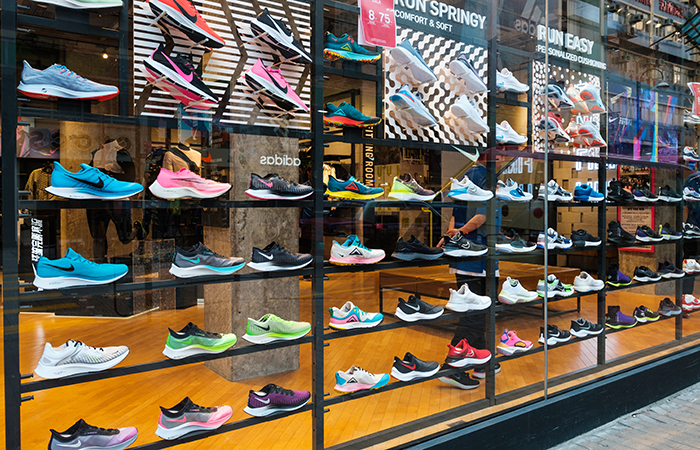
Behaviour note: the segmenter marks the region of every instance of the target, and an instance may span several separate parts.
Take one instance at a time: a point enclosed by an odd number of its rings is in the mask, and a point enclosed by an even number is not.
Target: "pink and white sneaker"
[[[161,407],[161,414],[158,423],[158,427],[156,431],[156,435],[167,440],[172,440],[177,439],[187,434],[197,431],[204,431],[217,429],[231,418],[233,409],[229,406],[202,407],[195,404],[187,397],[178,404],[171,408],[165,408]]]
[[[587,146],[592,147],[606,147],[607,144],[602,137],[599,130],[598,125],[590,120],[584,120],[580,125],[578,131],[578,135],[586,142]]]
[[[531,341],[522,340],[518,337],[516,332],[505,329],[505,330],[501,337],[497,348],[497,352],[503,355],[510,356],[516,353],[519,353],[527,351],[531,349],[533,345]]]
[[[700,309],[700,299],[697,298],[690,294],[684,294],[682,302],[682,307],[684,311],[692,311]]]
[[[258,59],[251,69],[245,75],[245,80],[249,87],[264,96],[268,97],[279,107],[287,112],[302,111],[308,112],[309,108],[299,97],[296,93],[282,76],[279,69],[265,67],[262,61]]]
[[[148,189],[156,196],[165,199],[178,199],[186,197],[199,198],[215,198],[225,193],[231,188],[230,184],[216,182],[216,181],[205,179],[185,168],[176,173],[170,171],[162,167],[156,180]]]
[[[348,301],[341,309],[334,307],[329,308],[331,315],[329,327],[340,330],[347,330],[359,328],[370,328],[379,325],[383,319],[382,313],[368,313],[355,306],[352,302]]]

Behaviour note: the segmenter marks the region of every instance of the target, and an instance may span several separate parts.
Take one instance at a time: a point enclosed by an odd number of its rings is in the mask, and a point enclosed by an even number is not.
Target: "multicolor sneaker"
[[[293,340],[301,338],[310,332],[312,326],[307,322],[297,322],[284,320],[272,314],[266,314],[259,320],[248,318],[246,333],[242,337],[247,341],[256,344],[265,344],[273,342],[282,341]]]
[[[465,390],[469,390],[473,389],[478,388],[480,384],[479,381],[471,378],[468,373],[464,372],[460,372],[447,376],[439,377],[438,380],[446,384]]]
[[[437,77],[431,68],[427,64],[423,58],[422,54],[412,46],[409,39],[405,39],[397,46],[389,50],[392,57],[397,63],[408,67],[413,77],[418,84],[429,83],[437,81]]]
[[[81,419],[62,433],[52,429],[50,431],[52,435],[48,447],[49,450],[63,450],[68,448],[98,450],[123,450],[134,442],[138,436],[138,430],[134,427],[129,427],[116,429],[108,428],[100,428],[88,424],[82,419]]]
[[[217,429],[229,420],[232,415],[232,408],[228,406],[202,407],[193,403],[189,397],[185,397],[181,402],[170,408],[160,407],[161,413],[158,423],[158,427],[155,434],[163,439],[170,440],[177,439],[187,434],[197,431],[207,431]]]
[[[533,196],[529,193],[523,191],[519,184],[515,183],[512,179],[509,178],[506,183],[501,180],[498,180],[496,192],[497,199],[520,202],[528,202],[532,200]]]
[[[377,389],[386,385],[390,380],[389,374],[384,373],[375,375],[357,366],[352,366],[347,372],[339,371],[335,374],[336,381],[335,390],[342,393],[350,393],[362,390]]]
[[[672,301],[668,297],[660,301],[659,307],[657,313],[662,316],[669,317],[682,314],[682,308],[678,306]],[[683,309],[685,309],[685,298],[684,301],[684,305]]]
[[[342,308],[330,307],[329,311],[331,315],[329,326],[334,329],[341,330],[348,330],[360,328],[371,328],[380,324],[384,316],[380,313],[368,313],[355,306],[352,302],[348,301]]]
[[[601,136],[598,124],[597,124],[590,120],[583,120],[583,123],[580,124],[578,128],[578,138],[582,140],[586,147],[607,147],[607,143]]]
[[[486,92],[488,89],[485,83],[472,64],[469,58],[466,54],[461,54],[449,63],[449,68],[454,76],[462,79],[469,90],[474,93]]]
[[[492,355],[489,350],[481,349],[477,349],[469,345],[467,339],[463,339],[455,345],[448,344],[448,354],[445,361],[446,364],[452,367],[461,368],[470,365],[475,365],[475,366],[484,364],[490,360]]]
[[[253,198],[267,200],[298,200],[306,198],[313,194],[313,187],[307,184],[300,184],[285,180],[276,173],[268,174],[264,178],[252,172],[249,183],[249,189],[245,191],[246,195]]]
[[[536,250],[537,246],[536,244],[527,242],[524,240],[516,233],[509,237],[502,233],[498,233],[495,248],[502,253],[521,253],[530,252]]]
[[[585,102],[589,112],[594,114],[605,113],[606,110],[604,104],[601,99],[599,88],[591,83],[580,83],[575,86],[579,93],[580,99]]]
[[[191,40],[196,43],[212,48],[222,48],[227,44],[217,33],[212,30],[190,1],[186,0],[148,0],[148,3],[154,15],[159,18],[163,13],[162,21],[167,25],[176,29],[184,34]]]
[[[643,306],[636,307],[633,314],[638,323],[653,322],[659,320],[660,316],[659,314],[642,305]]]
[[[176,173],[164,168],[161,168],[156,180],[148,189],[156,196],[165,199],[178,199],[187,197],[196,198],[215,198],[220,196],[227,192],[231,189],[231,185],[226,183],[221,183],[211,180],[205,179],[184,167]]]
[[[109,369],[123,361],[129,353],[129,348],[125,346],[111,347],[91,347],[79,341],[70,340],[55,349],[47,342],[39,362],[34,372],[39,376],[46,379],[54,379],[69,376],[101,371]]]
[[[408,85],[403,85],[396,93],[391,95],[389,99],[399,111],[405,111],[410,117],[412,122],[419,127],[430,127],[438,124],[437,120],[430,112],[423,102],[422,96],[418,91],[414,90]]]
[[[690,294],[684,294],[682,300],[682,310],[687,311],[692,311],[700,309],[700,300],[694,296]],[[658,313],[661,314],[661,312]],[[660,309],[661,311],[661,306]]]
[[[539,198],[544,199],[546,195],[548,201],[556,201],[567,202],[573,200],[573,195],[569,192],[560,187],[556,181],[553,179],[548,182],[546,186],[544,184],[540,185],[538,196]]]
[[[232,333],[224,334],[214,333],[203,331],[196,325],[190,322],[178,332],[168,328],[169,333],[163,353],[166,357],[176,360],[191,356],[203,354],[216,354],[224,352],[235,345],[237,341],[236,335]]]
[[[342,265],[367,264],[373,264],[378,262],[385,257],[385,252],[381,249],[370,249],[364,246],[356,235],[350,235],[342,245],[334,240],[332,246],[329,261],[331,264]]]
[[[637,323],[636,317],[631,317],[622,313],[619,306],[611,305],[608,307],[608,311],[606,315],[606,325],[611,328],[616,329],[629,328],[634,327]]]
[[[274,384],[268,384],[259,391],[250,390],[248,402],[243,412],[255,417],[264,417],[283,412],[293,411],[301,408],[310,401],[311,395],[309,391],[288,390]]]
[[[510,356],[516,353],[521,353],[531,349],[533,345],[531,341],[523,340],[519,338],[514,330],[505,329],[500,339],[500,342],[497,347],[497,352],[506,356]]]
[[[559,83],[550,83],[545,90],[550,104],[553,110],[557,110],[574,109],[574,104],[573,102],[566,93],[563,88]]]
[[[415,379],[428,378],[434,375],[439,371],[440,367],[439,363],[435,361],[424,361],[407,352],[402,360],[395,356],[391,372],[391,376],[401,381],[409,382]]]
[[[606,282],[611,285],[616,287],[625,286],[631,284],[631,278],[621,272],[617,264],[611,264],[608,268]]]
[[[545,232],[540,232],[538,236],[538,240],[537,245],[538,248],[545,248],[545,239],[546,241],[548,249],[566,249],[571,248],[573,244],[571,240],[560,235],[552,228],[548,228],[547,233],[545,238]]]
[[[325,194],[332,198],[367,200],[373,199],[379,197],[384,194],[384,190],[382,188],[374,187],[368,187],[356,180],[353,176],[349,176],[345,181],[339,180],[332,176],[329,176],[329,180],[327,186],[327,190]]]
[[[325,58],[332,61],[338,60],[338,59],[368,63],[372,63],[377,61],[381,58],[380,54],[370,52],[358,45],[352,37],[347,34],[345,34],[340,37],[336,37],[333,33],[327,32],[325,46],[323,52]]]
[[[81,164],[81,170],[75,173],[69,172],[58,162],[53,161],[54,169],[51,174],[51,185],[45,188],[47,192],[60,197],[74,199],[98,199],[115,200],[128,198],[143,191],[143,185],[135,183],[119,181],[96,168],[85,164]]]
[[[273,241],[262,249],[253,246],[251,260],[247,265],[256,270],[269,272],[273,271],[292,270],[300,269],[306,266],[312,262],[313,258],[310,254],[293,254],[287,251],[281,246],[277,242]]]
[[[663,239],[668,240],[677,240],[682,238],[683,234],[675,229],[667,222],[662,225],[659,225],[659,235],[661,235]]]
[[[245,80],[249,87],[255,91],[269,98],[280,108],[288,112],[296,112],[294,111],[308,112],[309,108],[299,97],[291,86],[287,82],[281,74],[280,69],[269,67],[265,67],[261,59],[258,59],[251,69],[245,73]]]
[[[177,247],[175,253],[169,272],[179,278],[188,278],[200,276],[217,275],[222,276],[231,275],[246,265],[244,259],[239,257],[226,257],[212,251],[202,243],[198,243],[192,247],[185,249]]]
[[[547,282],[538,279],[537,292],[539,296],[544,297],[545,295],[545,284],[547,288],[547,298],[551,298],[556,296],[567,297],[574,294],[573,286],[564,284],[553,274],[549,274],[547,278]]]
[[[343,102],[338,106],[336,106],[332,103],[326,103],[326,109],[327,113],[323,116],[324,125],[328,125],[340,127],[363,128],[372,127],[378,125],[382,119],[377,117],[371,117],[365,115],[347,102]]]
[[[50,260],[42,255],[34,267],[35,274],[33,285],[41,289],[58,289],[72,287],[79,287],[108,284],[125,276],[128,272],[128,267],[124,264],[95,263],[86,259],[69,247],[63,259]]]
[[[62,65],[55,64],[43,70],[34,69],[25,60],[17,91],[29,97],[40,99],[55,98],[76,99],[106,101],[115,97],[119,94],[119,89],[114,86],[104,85],[87,79],[79,75]]]
[[[697,192],[694,188],[689,186],[685,186],[683,189],[683,199],[689,201],[700,201],[700,193]]]
[[[688,239],[692,239],[700,237],[700,227],[694,224],[684,222],[683,225],[683,233],[684,237]]]
[[[394,177],[392,187],[388,197],[398,200],[409,201],[432,201],[436,196],[438,194],[431,190],[422,188],[414,178],[407,172],[402,178]]]
[[[251,31],[256,37],[261,39],[282,56],[286,60],[290,62],[303,65],[312,63],[312,58],[300,42],[295,39],[292,33],[284,22],[273,18],[266,7],[262,12],[250,22]]]

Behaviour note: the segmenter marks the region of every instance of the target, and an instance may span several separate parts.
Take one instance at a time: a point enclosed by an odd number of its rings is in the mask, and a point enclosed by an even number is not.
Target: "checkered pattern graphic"
[[[545,64],[536,60],[534,63],[533,92],[534,105],[532,110],[533,130],[533,151],[540,152],[544,152],[545,144],[544,135],[544,131],[540,131],[538,127],[543,116],[544,116],[546,95],[542,94],[546,86],[549,79],[564,80],[567,86],[584,82],[589,82],[600,88],[600,77],[573,70],[567,69],[554,65],[550,65],[550,74],[545,73]],[[562,115],[563,120],[562,124],[565,130],[572,119],[582,121],[583,117],[590,118],[592,122],[596,124],[600,127],[600,116],[596,114],[590,115],[576,115],[566,110],[557,112]],[[574,150],[574,147],[559,143],[555,144],[549,143],[550,150],[553,144],[557,148],[569,149]],[[580,150],[584,150],[579,147],[577,154],[581,154]]]
[[[408,38],[411,43],[422,55],[428,65],[438,77],[438,81],[427,84],[417,85],[413,78],[409,69],[397,63],[391,56],[389,49],[385,50],[383,59],[386,79],[385,86],[385,133],[387,138],[394,138],[486,147],[486,134],[470,134],[465,124],[450,112],[450,107],[459,99],[460,95],[470,93],[463,82],[454,76],[449,69],[449,63],[463,53],[467,55],[485,83],[487,83],[487,53],[485,48],[466,44],[431,34],[404,28],[397,28],[398,43]],[[412,85],[421,95],[425,105],[438,122],[436,126],[424,128],[416,128],[405,111],[398,111],[388,98],[406,84]],[[477,108],[485,118],[487,104],[485,92],[474,96]]]
[[[225,123],[306,129],[310,129],[310,118],[308,113],[291,116],[266,104],[259,106],[256,101],[260,98],[245,82],[243,77],[259,57],[268,68],[281,59],[265,42],[255,39],[248,23],[266,7],[274,19],[284,21],[306,49],[310,49],[310,4],[301,1],[289,0],[278,2],[266,0],[193,0],[193,4],[212,29],[227,42],[222,49],[209,50],[195,45],[182,34],[167,27],[172,38],[155,23],[155,16],[145,0],[134,0],[134,88],[135,114],[168,118],[177,117],[196,120],[215,120]],[[166,92],[150,84],[146,78],[143,62],[161,43],[166,43],[166,52],[171,48],[170,54],[190,54],[194,67],[204,64],[201,78],[220,100],[218,107],[209,110],[183,109],[181,103]],[[282,75],[306,104],[310,104],[310,67],[282,61],[279,66]]]

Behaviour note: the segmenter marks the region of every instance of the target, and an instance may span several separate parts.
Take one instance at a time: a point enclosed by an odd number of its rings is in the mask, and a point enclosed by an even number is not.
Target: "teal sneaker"
[[[340,127],[351,127],[360,128],[371,127],[377,125],[381,122],[381,118],[367,116],[346,102],[344,102],[337,106],[332,103],[327,103],[326,108],[327,112],[324,116],[324,125],[328,125]]]
[[[340,59],[344,60],[371,63],[378,61],[382,55],[370,52],[365,49],[356,43],[352,37],[346,34],[338,38],[328,31],[326,34],[326,42],[324,50],[324,58],[334,61]]]
[[[179,359],[200,354],[215,354],[222,353],[236,344],[237,338],[235,334],[222,334],[206,332],[190,322],[179,332],[169,329],[169,333],[163,353],[166,356],[171,359]]]

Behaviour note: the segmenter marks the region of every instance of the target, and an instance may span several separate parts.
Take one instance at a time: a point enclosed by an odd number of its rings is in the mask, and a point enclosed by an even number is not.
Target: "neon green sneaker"
[[[256,344],[264,344],[279,341],[299,339],[309,333],[311,326],[308,322],[297,322],[284,320],[272,314],[267,314],[258,321],[249,318],[246,329],[246,333],[242,337],[249,342]]]
[[[406,201],[432,201],[437,195],[434,191],[421,187],[411,175],[407,173],[402,178],[394,177],[393,185],[389,194],[388,195],[389,198]]]
[[[163,353],[166,356],[171,359],[181,359],[190,356],[201,354],[214,354],[221,353],[235,345],[237,341],[236,335],[232,333],[222,335],[217,333],[211,333],[202,330],[190,322],[183,329],[178,332],[169,329],[169,333]]]

